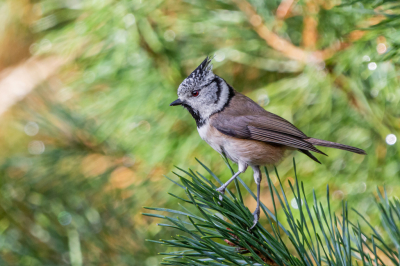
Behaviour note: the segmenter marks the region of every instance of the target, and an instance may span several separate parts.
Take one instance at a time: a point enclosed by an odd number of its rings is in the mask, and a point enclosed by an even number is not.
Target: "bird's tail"
[[[314,145],[328,147],[344,150],[359,154],[363,154],[366,155],[366,153],[364,150],[354,147],[329,141],[312,138],[309,138],[304,140]]]

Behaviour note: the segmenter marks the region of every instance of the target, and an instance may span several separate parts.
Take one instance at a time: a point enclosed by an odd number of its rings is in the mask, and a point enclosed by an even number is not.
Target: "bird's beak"
[[[169,105],[172,106],[182,105],[182,103],[183,103],[178,97],[178,99],[174,101]]]

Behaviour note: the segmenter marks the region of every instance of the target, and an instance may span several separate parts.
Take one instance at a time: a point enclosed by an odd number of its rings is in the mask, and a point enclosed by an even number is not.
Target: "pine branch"
[[[160,223],[159,226],[175,228],[184,234],[175,236],[170,240],[163,240],[154,242],[183,250],[164,253],[161,254],[169,256],[164,258],[164,265],[347,265],[351,265],[358,261],[366,265],[386,265],[387,259],[398,265],[398,260],[400,237],[399,223],[400,213],[400,201],[389,201],[387,197],[380,194],[380,209],[386,230],[391,233],[391,239],[397,250],[393,250],[391,245],[369,224],[374,231],[370,236],[361,229],[359,223],[353,223],[349,220],[347,203],[343,202],[340,216],[336,216],[331,209],[329,190],[327,187],[327,206],[323,206],[314,193],[312,205],[307,201],[303,183],[299,183],[297,176],[294,185],[289,182],[298,210],[291,207],[278,174],[279,186],[274,187],[265,167],[265,170],[272,199],[277,198],[280,204],[286,226],[280,223],[274,214],[262,204],[262,208],[267,218],[270,231],[258,223],[253,230],[249,231],[253,217],[241,198],[236,196],[242,194],[241,189],[238,185],[236,194],[229,191],[220,203],[218,198],[220,194],[214,189],[218,188],[203,175],[189,171],[183,171],[190,179],[178,175],[182,185],[177,184],[186,191],[187,199],[178,198],[188,206],[182,206],[182,210],[146,207],[146,209],[171,213],[174,217],[151,213],[144,213],[144,215],[166,220],[168,224]],[[200,162],[207,171],[218,183],[222,183],[207,167]],[[247,192],[254,196],[251,190],[238,178]],[[273,201],[275,213],[277,208],[277,202]],[[279,231],[284,231],[282,236]]]
[[[366,32],[356,29],[344,36],[340,36],[346,41],[338,41],[333,43],[325,49],[319,50],[308,51],[291,43],[291,42],[275,33],[269,28],[255,9],[247,0],[232,0],[246,16],[256,32],[270,47],[279,52],[287,58],[299,61],[305,63],[313,62],[314,63],[319,63],[329,59],[334,56],[337,52],[341,51],[350,47],[352,43],[362,38]],[[381,5],[375,6],[375,10],[371,8],[366,10],[375,15],[364,22],[364,30],[382,29],[380,28],[388,23],[397,24],[400,18],[399,15],[389,14],[382,12],[374,11],[386,8],[383,2]],[[303,45],[307,48],[315,48],[317,40],[317,20],[309,14],[304,14]],[[276,20],[282,19],[282,14],[286,14],[293,1],[283,1],[285,7],[283,12],[278,8],[276,16]],[[305,8],[310,11],[318,9],[316,4],[309,0]],[[386,56],[385,60],[392,58],[397,51],[394,51]],[[363,0],[347,3],[346,5],[353,5]]]

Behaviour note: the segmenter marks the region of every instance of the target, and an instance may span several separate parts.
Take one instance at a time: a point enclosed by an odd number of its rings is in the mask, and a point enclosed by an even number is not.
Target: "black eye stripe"
[[[207,84],[202,86],[202,87],[206,87],[210,85],[216,81],[213,80]]]
[[[207,84],[202,86],[203,87],[209,86],[210,85],[215,82],[219,82],[218,81],[217,77],[216,77]]]

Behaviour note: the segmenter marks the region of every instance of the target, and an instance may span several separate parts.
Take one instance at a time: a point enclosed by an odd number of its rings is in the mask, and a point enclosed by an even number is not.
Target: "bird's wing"
[[[309,138],[293,125],[291,123],[280,117],[271,113],[265,111],[263,114],[249,115],[236,115],[229,112],[221,112],[211,117],[210,121],[212,126],[225,135],[243,139],[248,139],[271,143],[279,144],[299,149],[313,151],[318,153],[325,154],[304,139]]]
[[[237,117],[245,117],[245,121],[253,124],[257,127],[260,127],[270,130],[283,133],[297,137],[302,138],[308,138],[305,134],[288,121],[283,118],[279,116],[269,112],[264,109],[252,100],[244,95],[243,95],[235,91],[235,95],[232,99],[230,104],[221,112],[220,112],[214,116],[223,122],[225,120],[233,120]]]

